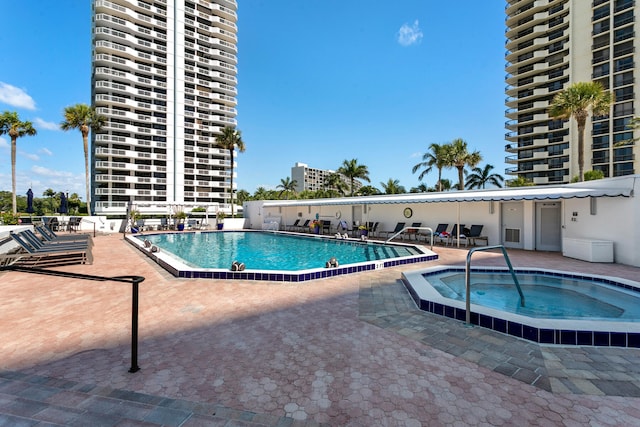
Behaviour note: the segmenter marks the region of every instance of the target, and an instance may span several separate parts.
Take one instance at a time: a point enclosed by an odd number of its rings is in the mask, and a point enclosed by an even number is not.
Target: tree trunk
[[[463,179],[464,181],[463,174],[464,166],[460,167],[461,166],[457,166],[458,170],[458,175],[459,181],[458,188],[461,192],[464,188],[464,184]]]
[[[230,152],[231,169],[230,178],[230,193],[231,213],[231,217],[234,218],[234,212],[233,191],[233,156],[234,158],[233,151],[233,147],[231,147]]]
[[[584,135],[586,124],[586,120],[578,120],[578,166],[579,172],[578,179],[581,183],[584,179]]]
[[[84,153],[85,167],[85,179],[87,207],[88,214],[90,215],[92,214],[91,203],[90,182],[89,163],[88,158],[89,160],[88,145],[88,133],[82,132]]]
[[[12,209],[13,215],[17,215],[17,210],[16,187],[16,153],[17,137],[10,134],[11,140],[11,157],[12,179]]]

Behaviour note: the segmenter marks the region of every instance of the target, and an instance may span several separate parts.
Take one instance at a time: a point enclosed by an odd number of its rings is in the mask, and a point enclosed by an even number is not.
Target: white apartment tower
[[[598,81],[615,94],[616,100],[609,115],[589,118],[585,134],[585,157],[584,170],[601,170],[606,178],[638,173],[638,161],[635,157],[635,144],[620,144],[632,140],[634,136],[628,125],[635,114],[634,104],[638,90],[638,55],[635,50],[635,16],[637,9],[634,0],[506,0],[506,71],[507,163],[514,165],[506,170],[513,178],[522,176],[538,184],[556,184],[567,183],[578,174],[577,153],[577,127],[574,119],[563,121],[549,118],[547,110],[554,95],[574,82]]]
[[[225,126],[236,127],[237,4],[235,0],[93,0],[92,69],[92,102],[98,113],[108,118],[108,124],[101,132],[92,136],[92,177],[93,209],[96,214],[124,214],[130,201],[140,211],[166,211],[168,206],[206,206],[229,203],[230,177],[234,170],[228,151],[215,147],[215,138]]]

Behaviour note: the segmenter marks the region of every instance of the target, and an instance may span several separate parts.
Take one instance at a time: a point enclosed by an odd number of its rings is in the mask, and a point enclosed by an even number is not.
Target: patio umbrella
[[[30,188],[27,192],[27,205],[26,212],[30,214],[34,213],[35,211],[33,207],[33,193],[31,189]]]
[[[64,193],[62,191],[60,194],[60,202],[59,213],[64,214],[65,214],[68,212],[68,208],[67,199]]]

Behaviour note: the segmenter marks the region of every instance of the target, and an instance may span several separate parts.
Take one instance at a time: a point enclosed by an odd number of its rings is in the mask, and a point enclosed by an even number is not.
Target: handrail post
[[[484,251],[494,249],[501,249],[504,258],[515,284],[520,297],[520,303],[523,308],[525,305],[525,298],[505,248],[504,245],[495,245],[493,246],[487,246],[470,249],[467,253],[465,271],[465,299],[466,317],[465,322],[470,327],[471,323],[470,294],[470,288],[471,284],[470,279],[470,267],[472,254],[477,251]]]
[[[389,243],[392,240],[399,235],[403,233],[407,230],[428,230],[430,233],[431,238],[430,241],[430,248],[432,251],[433,247],[433,229],[429,227],[421,227],[423,226],[416,227],[410,226],[406,226],[399,231],[386,240],[385,243]]]
[[[143,281],[145,277],[135,276],[132,279],[132,322],[131,345],[131,366],[129,370],[130,373],[134,373],[140,370],[138,363],[138,323],[139,301],[139,283]]]

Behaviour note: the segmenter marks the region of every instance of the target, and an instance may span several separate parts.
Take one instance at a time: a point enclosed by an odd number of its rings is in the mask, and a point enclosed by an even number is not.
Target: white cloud
[[[0,137],[0,149],[9,149],[10,147],[10,141],[6,139]]]
[[[21,155],[32,161],[36,161],[40,160],[40,158],[37,154],[22,152],[20,152]]]
[[[24,108],[30,110],[36,110],[35,101],[24,90],[3,82],[0,82],[0,102],[16,107]]]
[[[34,124],[37,129],[40,128],[48,130],[60,130],[59,126],[57,123],[53,122],[48,122],[40,118],[35,118],[34,120]]]
[[[39,153],[44,154],[48,156],[52,156],[54,154],[51,151],[46,148],[40,148],[38,151]]]
[[[420,43],[423,37],[423,33],[419,27],[419,22],[417,19],[411,26],[406,23],[402,25],[398,32],[397,37],[398,43],[403,46],[408,46]]]
[[[70,177],[74,175],[70,172],[53,170],[39,166],[32,166],[31,171],[37,175],[51,177]]]
[[[412,158],[421,158],[423,155],[423,153],[419,152],[413,152],[415,153],[411,153],[409,157]]]

